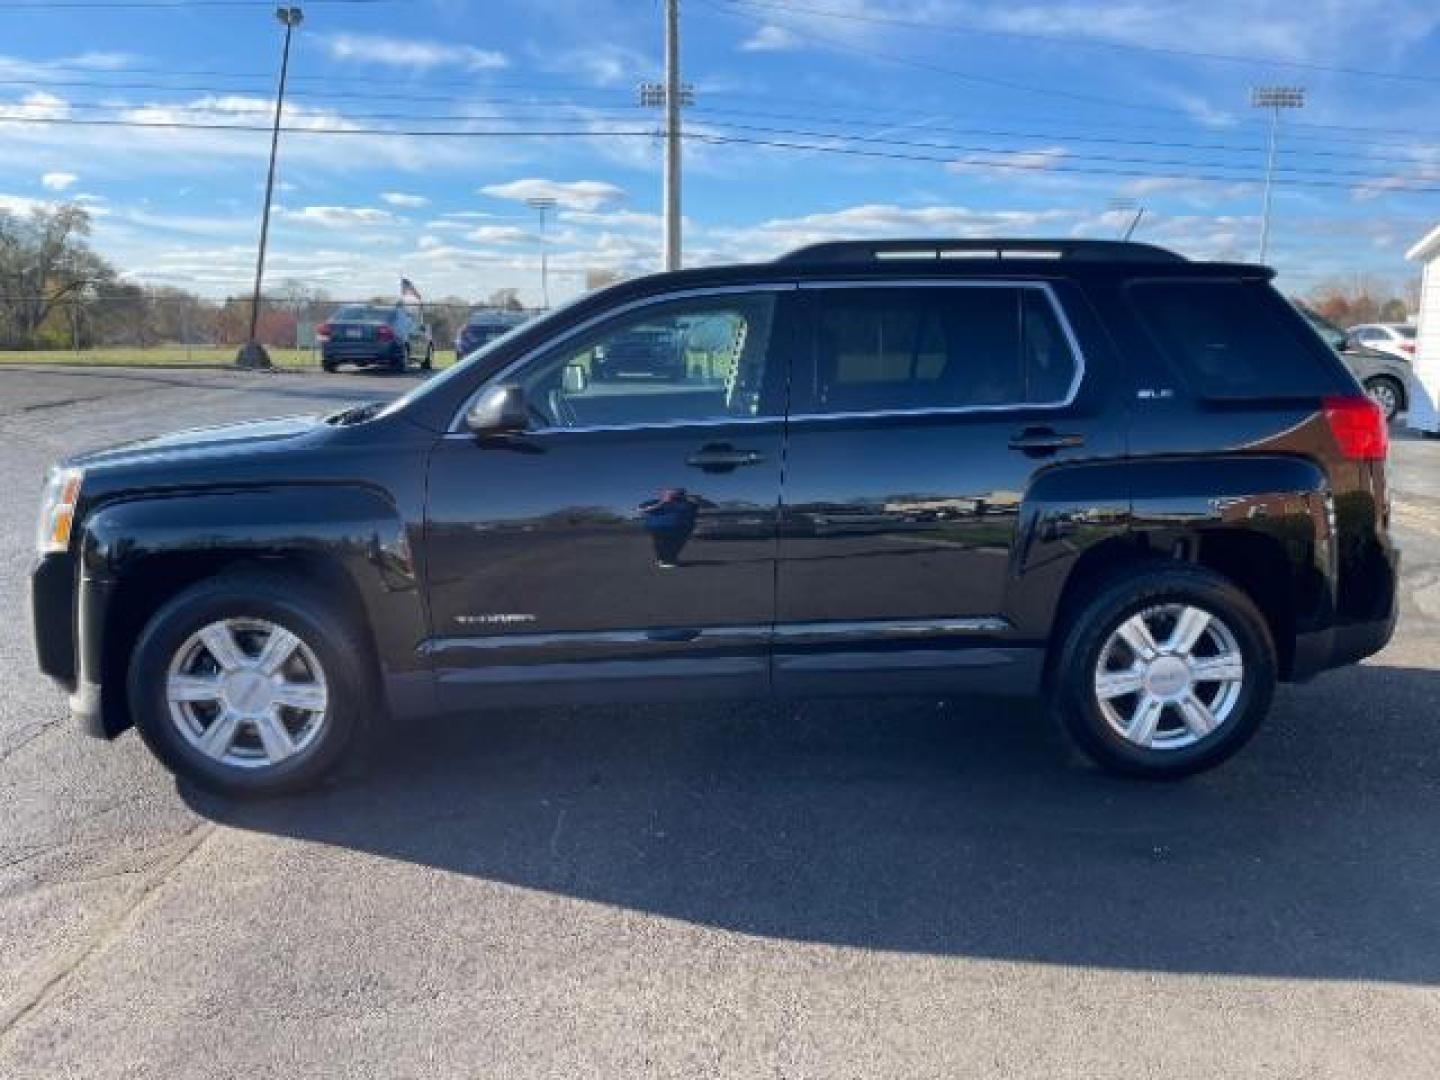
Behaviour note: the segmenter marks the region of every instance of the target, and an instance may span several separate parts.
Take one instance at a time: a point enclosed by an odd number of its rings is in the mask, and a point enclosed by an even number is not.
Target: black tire
[[[434,348],[431,344],[427,349],[421,365],[421,370],[429,371],[433,369]]]
[[[1387,422],[1393,421],[1405,405],[1404,389],[1397,380],[1389,376],[1379,375],[1365,381],[1364,388],[1368,396],[1380,406]]]
[[[1175,779],[1213,768],[1240,750],[1254,734],[1270,707],[1277,675],[1275,649],[1266,620],[1247,595],[1220,574],[1192,565],[1155,561],[1116,576],[1098,586],[1062,630],[1061,646],[1052,670],[1052,703],[1061,723],[1078,748],[1101,767],[1116,773],[1151,779]],[[1199,608],[1220,619],[1234,637],[1244,663],[1244,677],[1230,713],[1221,725],[1189,746],[1160,749],[1138,745],[1112,727],[1100,705],[1095,686],[1096,672],[1105,645],[1120,625],[1141,611],[1176,603]]]
[[[315,588],[299,578],[257,571],[232,573],[198,583],[172,598],[152,617],[139,638],[131,658],[128,682],[129,705],[140,735],[157,758],[178,777],[224,795],[242,797],[291,792],[311,787],[336,767],[369,723],[376,690],[365,659],[371,654],[350,620]],[[327,711],[313,742],[285,760],[255,768],[232,765],[206,755],[183,736],[172,719],[165,689],[171,661],[191,636],[211,622],[228,618],[262,619],[283,627],[300,638],[318,660],[327,685]]]
[[[326,373],[335,373],[338,368],[338,363],[329,361],[322,360],[322,370]]]
[[[405,344],[400,350],[391,363],[391,370],[397,373],[404,373],[409,370],[411,362],[411,356],[409,346]]]

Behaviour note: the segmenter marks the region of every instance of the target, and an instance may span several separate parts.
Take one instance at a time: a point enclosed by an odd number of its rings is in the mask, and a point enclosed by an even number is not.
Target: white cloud
[[[1067,156],[1067,152],[1062,146],[1027,150],[999,151],[972,155],[947,163],[947,171],[958,174],[972,174],[1005,176],[1023,172],[1047,172],[1059,166]]]
[[[73,173],[55,171],[42,174],[41,183],[47,190],[59,192],[64,191],[76,183],[80,177]]]
[[[536,198],[553,198],[559,206],[569,209],[592,211],[614,205],[624,199],[626,193],[623,188],[607,182],[588,180],[566,182],[537,178],[525,178],[505,183],[487,185],[479,189],[481,193],[498,198],[520,201]]]
[[[420,208],[428,205],[430,200],[426,197],[418,195],[398,192],[383,192],[381,197],[383,201],[390,205],[405,208]]]
[[[396,220],[390,212],[379,208],[338,206],[307,206],[297,210],[277,207],[276,214],[290,220],[306,222],[325,227],[342,227],[356,225],[370,225],[388,223]]]
[[[62,119],[70,114],[69,104],[62,98],[47,92],[38,91],[25,94],[19,102],[0,103],[0,120],[31,120]]]
[[[466,233],[465,238],[471,241],[479,243],[517,243],[532,240],[533,236],[524,230],[513,226],[482,226]]]
[[[772,51],[784,51],[798,48],[801,44],[801,39],[793,31],[775,24],[764,24],[740,44],[740,50],[753,52]]]
[[[325,38],[325,45],[332,57],[342,60],[363,60],[367,63],[395,67],[429,69],[441,67],[456,67],[471,71],[502,69],[509,66],[509,60],[503,52],[429,40],[396,38],[388,36],[342,33]]]
[[[48,211],[54,208],[55,203],[26,196],[0,193],[0,212],[4,212],[24,216],[35,210],[43,210]]]

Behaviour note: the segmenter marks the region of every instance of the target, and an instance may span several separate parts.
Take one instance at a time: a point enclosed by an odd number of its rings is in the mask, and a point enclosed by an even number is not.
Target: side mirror
[[[468,430],[477,435],[504,435],[521,433],[528,429],[530,422],[530,413],[523,387],[513,384],[501,384],[488,389],[479,396],[466,414],[465,423]]]

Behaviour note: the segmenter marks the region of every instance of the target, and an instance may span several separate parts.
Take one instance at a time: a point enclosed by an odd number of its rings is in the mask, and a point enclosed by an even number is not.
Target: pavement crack
[[[201,822],[180,837],[165,858],[155,865],[121,906],[90,939],[72,949],[22,987],[12,1001],[0,1007],[0,1045],[4,1044],[23,1021],[41,1010],[71,976],[93,957],[103,952],[121,936],[154,895],[194,854],[216,830],[211,822]]]

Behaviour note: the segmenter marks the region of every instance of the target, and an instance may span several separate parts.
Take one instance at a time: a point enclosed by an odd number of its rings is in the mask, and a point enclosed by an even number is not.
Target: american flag
[[[423,302],[420,294],[412,282],[407,278],[402,277],[400,281],[400,294],[402,301],[407,300],[412,300],[418,304]]]

